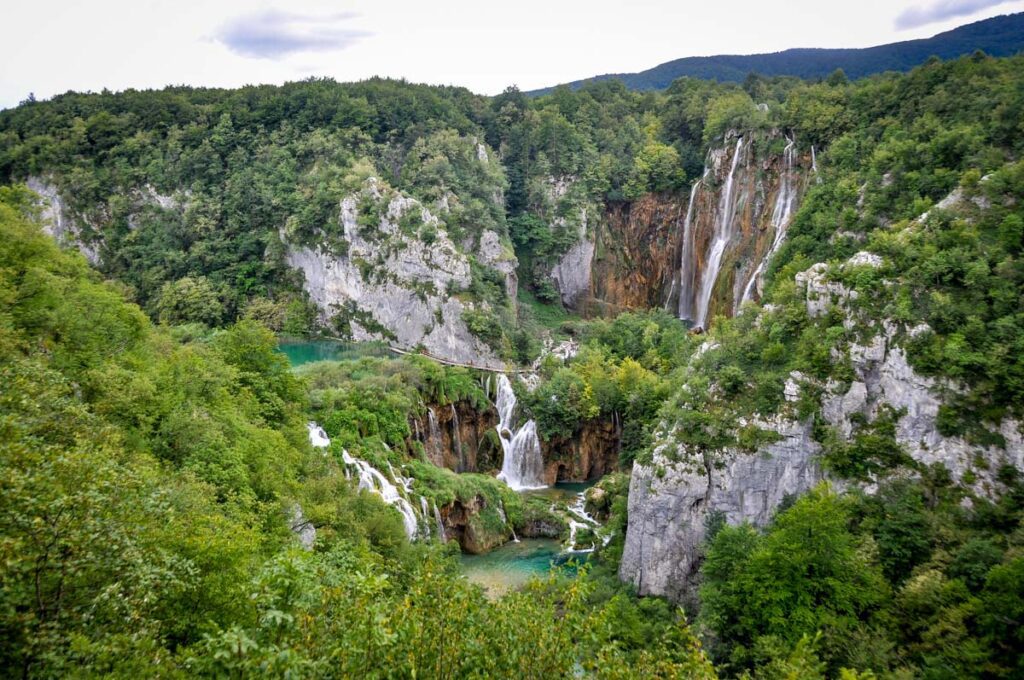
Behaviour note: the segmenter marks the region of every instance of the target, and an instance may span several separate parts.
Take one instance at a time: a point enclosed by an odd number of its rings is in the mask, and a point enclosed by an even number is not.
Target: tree
[[[216,291],[208,280],[202,276],[188,277],[164,284],[155,305],[157,315],[162,324],[200,323],[212,326],[218,325],[224,316],[224,307]]]

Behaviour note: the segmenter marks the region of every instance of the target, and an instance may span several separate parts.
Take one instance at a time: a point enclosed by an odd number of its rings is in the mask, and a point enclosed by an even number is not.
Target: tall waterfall
[[[429,459],[439,466],[443,466],[443,458],[441,434],[436,415],[432,407],[428,407],[427,411],[428,415],[428,428],[427,439],[425,448]]]
[[[740,303],[752,300],[755,290],[760,291],[764,268],[777,251],[784,241],[797,197],[797,182],[793,172],[796,153],[794,140],[788,139],[784,151],[784,170],[780,177],[779,189],[773,208],[771,220],[774,231],[772,244],[754,271],[743,292]]]
[[[742,152],[743,138],[738,137],[728,175],[722,193],[716,217],[714,235],[696,296],[697,308],[693,319],[695,326],[706,327],[708,312],[713,289],[719,273],[722,259],[725,249],[732,237],[732,223],[734,214],[733,193],[734,175]]]
[[[693,303],[696,263],[693,255],[694,247],[694,237],[692,231],[694,206],[702,180],[698,180],[692,187],[684,221],[682,247],[680,277],[678,313],[679,318],[688,320],[692,319],[693,311]]]
[[[536,433],[536,423],[530,419],[517,430],[515,426],[515,409],[517,401],[508,377],[503,374],[498,376],[496,405],[499,418],[497,429],[504,453],[501,473],[497,476],[510,487],[517,490],[540,488],[546,487],[543,481],[543,462],[539,440]]]
[[[452,429],[452,439],[458,459],[458,472],[464,472],[466,469],[464,453],[461,440],[460,425],[457,411],[453,402],[451,408],[452,421],[451,425]]]

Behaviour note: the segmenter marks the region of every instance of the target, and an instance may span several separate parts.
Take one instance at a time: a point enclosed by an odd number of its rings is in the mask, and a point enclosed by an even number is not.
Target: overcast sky
[[[530,89],[604,73],[638,71],[683,56],[769,52],[794,47],[860,47],[928,36],[973,20],[1024,10],[1024,0],[785,0],[513,0],[501,3],[487,0],[281,0],[274,2],[243,0],[25,0],[6,5],[0,25],[0,108],[14,105],[32,92],[41,99],[64,91],[161,87],[170,84],[237,86],[249,83],[277,83],[314,76],[330,76],[345,82],[375,75],[406,78],[416,82],[463,85],[479,93],[495,94],[511,84]]]

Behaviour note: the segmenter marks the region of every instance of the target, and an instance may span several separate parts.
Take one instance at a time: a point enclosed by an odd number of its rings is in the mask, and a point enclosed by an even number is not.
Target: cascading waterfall
[[[416,537],[418,530],[418,522],[414,509],[405,496],[409,494],[412,480],[398,475],[389,467],[393,478],[400,484],[405,495],[379,471],[374,468],[366,461],[352,457],[347,451],[343,450],[342,455],[346,470],[346,476],[350,478],[349,469],[355,469],[359,479],[358,486],[380,496],[384,502],[396,508],[401,513],[406,533],[410,540]],[[311,422],[306,425],[311,445],[318,448],[327,448],[330,444],[330,440],[323,429],[317,423]]]
[[[428,457],[436,462],[440,460],[444,456],[441,456],[442,444],[441,434],[436,415],[432,407],[428,407],[427,411],[428,415],[428,439],[426,448]]]
[[[345,465],[354,468],[358,476],[358,487],[379,495],[384,502],[396,508],[401,513],[407,536],[411,539],[416,537],[418,530],[418,521],[412,506],[395,485],[382,473],[366,461],[352,457],[348,452],[343,450],[343,461]],[[403,490],[407,492],[404,479],[402,480]]]
[[[698,191],[702,184],[702,180],[698,180],[692,187],[686,214],[684,220],[680,276],[678,314],[680,319],[691,320],[693,313],[693,287],[695,279],[694,239],[692,231],[692,220]]]
[[[441,542],[446,544],[447,539],[441,514],[435,501],[433,504],[433,513],[436,524],[437,533]]]
[[[741,297],[740,303],[751,301],[755,290],[760,287],[762,275],[765,267],[783,243],[792,215],[797,195],[797,183],[793,173],[796,153],[794,140],[787,138],[787,144],[784,150],[784,170],[781,175],[779,189],[774,206],[771,220],[774,231],[773,242],[769,249],[756,268],[746,286]]]
[[[544,488],[543,475],[543,460],[535,422],[530,420],[515,430],[515,411],[517,400],[507,375],[502,374],[497,377],[497,393],[496,406],[499,418],[497,429],[503,450],[502,469],[498,477],[510,487],[517,490]]]
[[[464,472],[466,469],[464,454],[461,440],[460,425],[457,411],[454,404],[451,404],[452,426],[452,436],[456,452],[459,460],[458,472]]]
[[[734,177],[743,147],[743,137],[738,137],[728,175],[725,183],[717,212],[714,235],[696,296],[697,308],[693,320],[695,326],[705,328],[713,289],[719,273],[725,249],[732,237],[732,224],[734,213],[733,197]]]
[[[327,448],[330,444],[330,440],[324,430],[315,422],[307,422],[307,428],[311,445],[316,448]]]
[[[585,495],[581,492],[576,496],[572,505],[567,506],[568,511],[578,519],[569,519],[570,534],[567,543],[568,549],[577,552],[592,552],[595,548],[595,544],[591,543],[590,547],[585,549],[576,549],[576,538],[578,530],[582,528],[592,530],[600,526],[599,522],[585,511]]]

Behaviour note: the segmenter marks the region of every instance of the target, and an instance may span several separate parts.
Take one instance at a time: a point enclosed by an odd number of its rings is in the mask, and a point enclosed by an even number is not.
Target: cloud
[[[927,5],[911,7],[902,12],[895,20],[895,29],[904,30],[918,27],[961,16],[967,16],[983,9],[1007,3],[1012,0],[936,0]]]
[[[291,13],[275,10],[268,10],[237,17],[222,25],[214,37],[231,51],[244,57],[261,58],[280,58],[298,52],[342,50],[373,33],[348,27],[349,22],[358,15],[348,12],[320,16]]]

